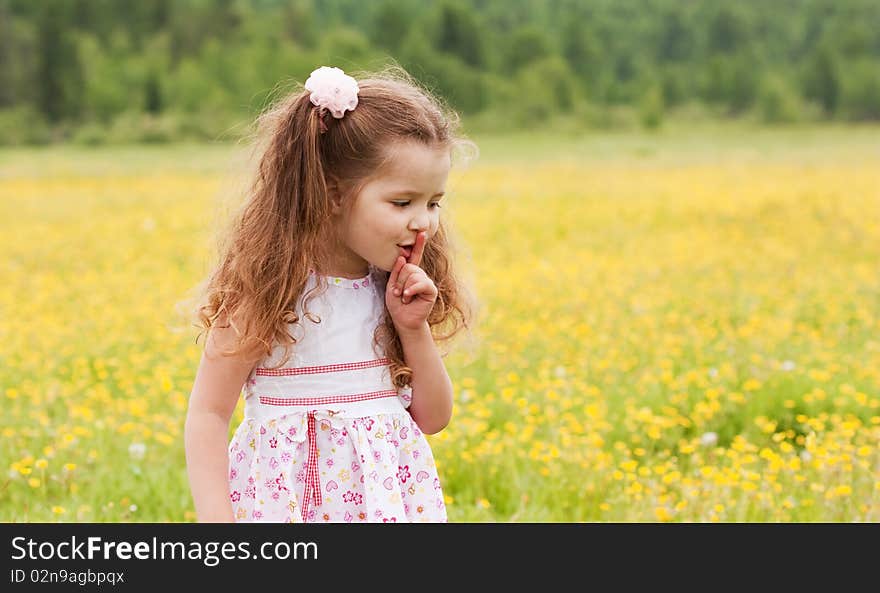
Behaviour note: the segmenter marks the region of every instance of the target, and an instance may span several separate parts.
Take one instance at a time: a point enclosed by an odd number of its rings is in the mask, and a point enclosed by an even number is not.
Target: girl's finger
[[[424,285],[417,283],[407,287],[401,295],[402,301],[405,304],[407,304],[419,296],[424,289]]]
[[[402,268],[406,263],[406,259],[402,256],[398,256],[392,269],[387,283],[387,287],[393,290],[397,286],[399,274]]]
[[[405,264],[401,269],[398,275],[396,284],[397,288],[402,290],[406,285],[409,279],[420,274],[424,276],[424,271],[416,266],[408,264]]]
[[[423,294],[433,295],[433,291],[430,283],[424,280],[414,282],[405,288],[402,297],[406,303],[420,295]]]
[[[421,261],[424,251],[425,245],[427,241],[427,232],[419,232],[416,238],[414,247],[408,262],[416,266],[420,266]]]

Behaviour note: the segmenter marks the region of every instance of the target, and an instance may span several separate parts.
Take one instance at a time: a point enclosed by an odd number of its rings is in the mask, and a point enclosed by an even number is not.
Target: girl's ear
[[[342,198],[339,189],[338,183],[335,180],[329,179],[326,184],[328,195],[330,202],[332,214],[341,214]]]

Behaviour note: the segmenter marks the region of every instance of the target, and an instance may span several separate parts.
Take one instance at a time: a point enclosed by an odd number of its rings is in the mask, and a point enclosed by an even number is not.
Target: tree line
[[[467,122],[487,128],[527,128],[563,118],[569,127],[610,127],[631,122],[654,128],[673,112],[702,113],[714,117],[755,117],[773,123],[823,120],[880,121],[880,5],[874,0],[546,0],[381,0],[373,2],[358,0],[0,0],[0,143],[162,141],[184,138],[229,138],[245,132],[245,123],[282,92],[286,81],[303,81],[317,65],[336,65],[348,71],[377,68],[392,58],[455,107]]]

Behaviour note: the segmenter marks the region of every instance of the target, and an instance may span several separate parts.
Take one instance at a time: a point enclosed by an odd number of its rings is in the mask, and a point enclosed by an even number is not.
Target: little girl
[[[434,341],[449,339],[472,322],[472,301],[453,273],[450,242],[439,212],[454,148],[475,145],[455,134],[458,120],[397,67],[358,81],[337,68],[321,67],[311,73],[302,90],[284,98],[257,120],[265,143],[248,197],[234,221],[217,267],[205,282],[197,317],[208,334],[189,403],[184,434],[188,474],[199,522],[263,521],[268,522],[445,522],[447,518],[441,486],[426,435],[440,432],[450,420],[454,390]],[[244,419],[227,444],[231,417],[244,386]]]

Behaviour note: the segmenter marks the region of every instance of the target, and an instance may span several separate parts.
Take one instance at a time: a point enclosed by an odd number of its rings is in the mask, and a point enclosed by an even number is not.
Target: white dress
[[[384,291],[388,273],[372,267],[366,277],[354,280],[328,277],[326,293],[309,301],[308,311],[320,318],[318,325],[303,316],[301,297],[296,310],[301,322],[290,326],[296,340],[290,360],[280,369],[267,369],[282,360],[283,348],[279,346],[253,370],[246,383],[244,417],[229,443],[229,487],[234,516],[238,522],[446,522],[444,499],[430,446],[407,410],[411,397],[411,388],[396,389],[391,381],[387,359],[372,348],[373,333],[384,313]],[[318,277],[311,273],[304,295],[317,284]]]

